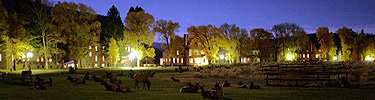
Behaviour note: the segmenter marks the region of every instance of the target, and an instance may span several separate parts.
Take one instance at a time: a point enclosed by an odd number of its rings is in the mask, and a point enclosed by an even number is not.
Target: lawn
[[[134,90],[134,79],[128,78],[124,76],[118,78],[125,81],[123,85],[130,86],[134,92],[121,93],[110,91],[105,91],[104,86],[99,83],[91,81],[87,81],[87,85],[81,85],[72,83],[65,78],[69,75],[82,78],[87,71],[92,75],[104,75],[105,72],[118,73],[122,70],[127,74],[129,68],[107,68],[105,69],[82,69],[78,70],[78,74],[69,74],[65,71],[57,70],[49,70],[45,72],[38,70],[41,72],[33,77],[38,76],[44,79],[51,78],[53,79],[53,86],[47,86],[48,90],[31,90],[32,86],[21,86],[18,79],[22,76],[17,73],[13,73],[10,75],[11,79],[6,80],[4,79],[0,80],[0,99],[102,99],[100,100],[107,99],[141,99],[139,100],[148,99],[171,100],[193,100],[202,99],[200,93],[179,93],[179,89],[185,85],[187,81],[198,82],[203,82],[205,86],[205,89],[212,88],[215,82],[222,82],[227,79],[231,83],[232,87],[227,87],[223,88],[227,99],[241,100],[266,99],[285,99],[290,100],[311,99],[315,100],[322,99],[348,100],[371,99],[375,99],[375,86],[367,86],[360,89],[334,88],[321,88],[317,87],[301,88],[273,87],[266,87],[261,85],[262,89],[258,90],[240,89],[236,87],[235,83],[245,79],[227,78],[195,78],[191,77],[197,72],[192,71],[181,73],[174,72],[174,68],[163,68],[143,69],[133,70],[137,73],[147,71],[155,71],[156,73],[154,77],[150,78],[151,86],[151,90]],[[173,76],[183,82],[172,82],[169,78]],[[258,79],[257,84],[261,84],[264,82]]]

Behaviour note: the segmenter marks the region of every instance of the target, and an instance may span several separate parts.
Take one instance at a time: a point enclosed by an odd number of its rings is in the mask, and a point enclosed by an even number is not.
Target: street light
[[[373,57],[371,56],[367,57],[364,59],[367,61],[373,61]]]
[[[337,60],[337,56],[334,56],[333,59],[335,62]]]
[[[224,59],[224,55],[222,54],[220,55],[219,56],[220,59]]]
[[[293,56],[290,54],[289,54],[285,57],[289,60],[292,61],[293,60]]]
[[[27,58],[31,58],[33,55],[31,52],[27,52],[26,56]]]

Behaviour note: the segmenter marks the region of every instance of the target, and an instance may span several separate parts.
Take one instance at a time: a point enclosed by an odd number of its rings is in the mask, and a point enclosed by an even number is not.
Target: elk
[[[32,80],[32,72],[30,67],[28,71],[22,71],[22,77],[24,80],[26,76],[30,76],[31,82]]]
[[[148,77],[149,79],[150,75],[146,73],[142,72],[144,73],[138,73],[134,75],[135,81],[135,89],[139,89],[138,84],[140,82],[144,83],[143,84],[143,89],[146,89],[145,85],[147,84],[147,88],[150,89],[150,83]]]
[[[221,86],[220,88],[220,83],[216,83],[214,88],[212,88],[208,90],[204,90],[204,84],[201,88],[200,86],[201,92],[201,94],[203,98],[207,98],[214,99],[224,98],[225,96],[224,91],[223,93]]]
[[[172,76],[171,78],[173,82],[180,82],[180,80],[178,79],[176,79]]]
[[[186,84],[187,86],[181,88],[180,91],[182,93],[197,93],[199,89],[200,85],[199,83],[195,82],[195,85],[193,85],[189,82]]]
[[[105,80],[103,83],[104,87],[105,85],[106,91],[115,91],[116,90],[116,86],[112,85],[109,85]]]
[[[97,77],[94,75],[92,75],[92,79],[93,78],[95,82],[104,82],[103,78],[99,77]]]
[[[223,87],[230,87],[230,84],[226,79],[222,86]]]
[[[119,92],[130,92],[131,91],[130,87],[126,86],[121,86],[118,84],[116,84],[117,86],[116,90],[114,91]]]
[[[249,90],[250,89],[260,89],[260,86],[258,85],[254,85],[254,82],[250,82]]]

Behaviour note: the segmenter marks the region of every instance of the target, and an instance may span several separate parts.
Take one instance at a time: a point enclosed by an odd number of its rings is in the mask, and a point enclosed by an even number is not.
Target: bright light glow
[[[285,57],[289,60],[293,60],[293,56],[290,54],[289,54]]]
[[[51,59],[50,57],[49,62],[52,62],[52,58]]]
[[[136,52],[132,52],[129,56],[130,59],[135,59],[137,56]]]
[[[95,64],[95,67],[97,67],[97,64]]]
[[[92,56],[92,52],[89,52],[89,56],[91,57]]]
[[[336,61],[337,60],[337,56],[334,56],[333,59],[334,60]]]
[[[106,65],[103,63],[102,66],[103,67]]]
[[[95,57],[95,61],[98,61],[98,59],[96,55]]]
[[[27,58],[31,58],[33,55],[31,52],[27,52],[26,56]]]
[[[224,59],[224,55],[222,54],[220,55],[219,56],[220,59]]]
[[[369,56],[364,59],[367,61],[373,61],[374,60],[372,56]]]

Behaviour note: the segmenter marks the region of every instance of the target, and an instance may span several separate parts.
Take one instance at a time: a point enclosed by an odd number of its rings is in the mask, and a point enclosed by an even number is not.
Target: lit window
[[[91,49],[91,46],[89,46],[89,49]]]
[[[171,58],[169,58],[169,62],[171,62]]]
[[[97,64],[95,64],[95,67],[97,67]]]
[[[183,58],[181,58],[181,63],[183,63]]]
[[[309,52],[309,50],[306,51]]]
[[[307,54],[307,58],[309,58],[309,54]]]
[[[303,58],[305,58],[305,54],[303,54]]]
[[[97,51],[97,46],[95,46],[95,51]]]
[[[41,58],[41,62],[45,61],[43,60],[45,59]]]
[[[302,54],[300,54],[300,58],[302,58]]]
[[[173,58],[173,63],[175,63],[175,58]]]
[[[179,51],[177,49],[177,55],[179,55]]]
[[[97,56],[95,56],[95,61],[97,61]]]
[[[14,56],[12,54],[12,61],[14,61]]]
[[[0,62],[2,59],[2,55],[0,53]]]
[[[105,59],[104,55],[103,57],[102,55],[102,61],[106,60]]]
[[[49,62],[52,62],[52,58],[51,59],[50,57]]]
[[[103,63],[102,66],[103,67],[106,65]]]
[[[105,48],[105,46],[102,46],[103,51]]]
[[[89,56],[91,57],[92,56],[92,52],[89,52]]]
[[[39,62],[39,57],[38,55],[36,61]]]
[[[179,58],[177,58],[177,63],[179,63]]]
[[[193,58],[190,58],[190,63],[194,63]]]

